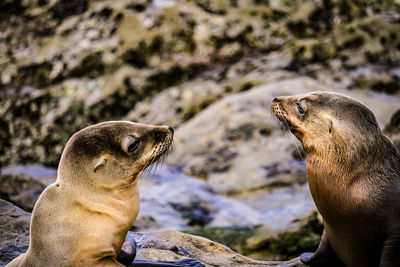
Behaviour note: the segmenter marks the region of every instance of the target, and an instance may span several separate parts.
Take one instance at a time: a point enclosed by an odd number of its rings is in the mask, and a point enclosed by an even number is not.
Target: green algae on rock
[[[235,251],[239,253],[258,260],[281,260],[296,257],[305,251],[313,251],[317,248],[323,228],[321,218],[315,210],[309,214],[304,218],[298,221],[295,226],[285,231],[274,233],[266,227],[257,228],[223,227],[211,227],[199,228],[183,231],[186,233],[197,235],[211,239],[222,244],[226,245]]]

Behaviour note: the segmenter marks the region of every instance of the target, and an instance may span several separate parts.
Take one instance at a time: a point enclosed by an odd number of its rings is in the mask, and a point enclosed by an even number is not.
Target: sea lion
[[[355,99],[338,93],[319,91],[305,94],[275,98],[272,103],[272,111],[276,116],[302,143],[304,150],[308,154],[306,168],[309,187],[318,210],[323,217],[324,231],[316,253],[303,253],[300,258],[303,263],[313,266],[347,266],[351,267],[386,266],[400,266],[400,154],[390,140],[383,135],[373,114],[367,106]]]
[[[121,253],[121,249],[128,231],[137,217],[139,210],[139,200],[138,179],[144,169],[148,167],[166,154],[170,147],[173,139],[173,131],[171,127],[165,126],[154,126],[124,121],[111,121],[90,126],[79,131],[72,136],[67,143],[60,160],[56,181],[44,190],[33,209],[30,228],[30,242],[28,251],[10,262],[7,266],[123,266],[122,261],[125,265],[138,266],[205,266],[195,260],[188,259],[178,262],[161,263],[155,262],[141,262],[130,264],[135,255],[134,241],[128,238]]]

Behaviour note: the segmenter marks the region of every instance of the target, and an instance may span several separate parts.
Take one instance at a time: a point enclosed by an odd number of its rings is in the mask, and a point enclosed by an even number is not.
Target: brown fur
[[[88,127],[74,134],[68,142],[64,150],[59,164],[57,181],[44,190],[35,206],[32,214],[30,243],[28,251],[12,261],[8,266],[123,266],[116,260],[127,233],[137,216],[139,209],[139,195],[137,180],[144,168],[149,166],[168,150],[172,141],[172,133],[166,126],[153,126],[123,121],[115,121],[102,123]],[[134,152],[129,152],[128,148],[136,140],[141,140]]]
[[[272,109],[275,114],[303,144],[303,148],[308,153],[307,164],[307,173],[310,190],[317,207],[324,220],[324,226],[327,239],[338,257],[346,266],[379,266],[385,260],[383,255],[389,250],[383,243],[393,237],[397,241],[400,231],[400,155],[390,140],[383,135],[373,114],[364,104],[357,100],[341,94],[330,92],[311,92],[313,93],[277,98],[272,102]],[[396,253],[400,254],[399,246]],[[393,264],[384,266],[397,266]]]

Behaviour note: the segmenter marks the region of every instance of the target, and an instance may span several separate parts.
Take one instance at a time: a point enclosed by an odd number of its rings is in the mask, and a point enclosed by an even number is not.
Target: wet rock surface
[[[1,199],[0,200],[0,265],[3,266],[17,256],[27,250],[29,243],[29,233],[30,217],[30,213],[24,211],[11,203]]]
[[[295,221],[300,220],[315,208],[306,184],[293,184],[284,188],[265,189],[233,196],[216,194],[207,182],[183,174],[173,166],[165,166],[158,171],[158,175],[147,178],[142,178],[139,185],[141,197],[141,210],[138,218],[134,225],[139,230],[163,229],[180,230],[205,226],[210,227],[233,227],[254,229],[263,226],[269,227],[271,233],[279,232],[295,225]],[[297,199],[296,204],[287,205],[293,201],[293,197]]]

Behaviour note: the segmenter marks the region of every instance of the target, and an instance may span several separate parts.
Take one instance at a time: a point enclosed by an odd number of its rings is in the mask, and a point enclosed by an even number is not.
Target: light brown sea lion
[[[337,93],[320,91],[307,94],[275,98],[272,103],[272,109],[277,118],[300,140],[307,155],[307,174],[310,190],[317,207],[323,218],[324,230],[318,249],[315,253],[305,253],[301,255],[301,261],[312,266],[347,266],[351,267],[386,266],[400,266],[400,154],[390,140],[383,135],[373,114],[368,107],[356,99]]]
[[[173,129],[166,126],[153,126],[123,121],[112,121],[98,124],[88,127],[74,134],[68,142],[62,154],[58,170],[57,181],[45,189],[33,209],[30,230],[30,242],[28,251],[10,262],[8,266],[124,266],[120,262],[129,265],[135,256],[134,241],[127,238],[126,249],[122,251],[120,259],[118,258],[127,233],[135,220],[139,211],[139,193],[137,183],[142,171],[163,156],[169,149],[173,139]],[[131,266],[204,266],[200,263],[191,259],[178,262],[163,263],[147,262],[134,262]]]

